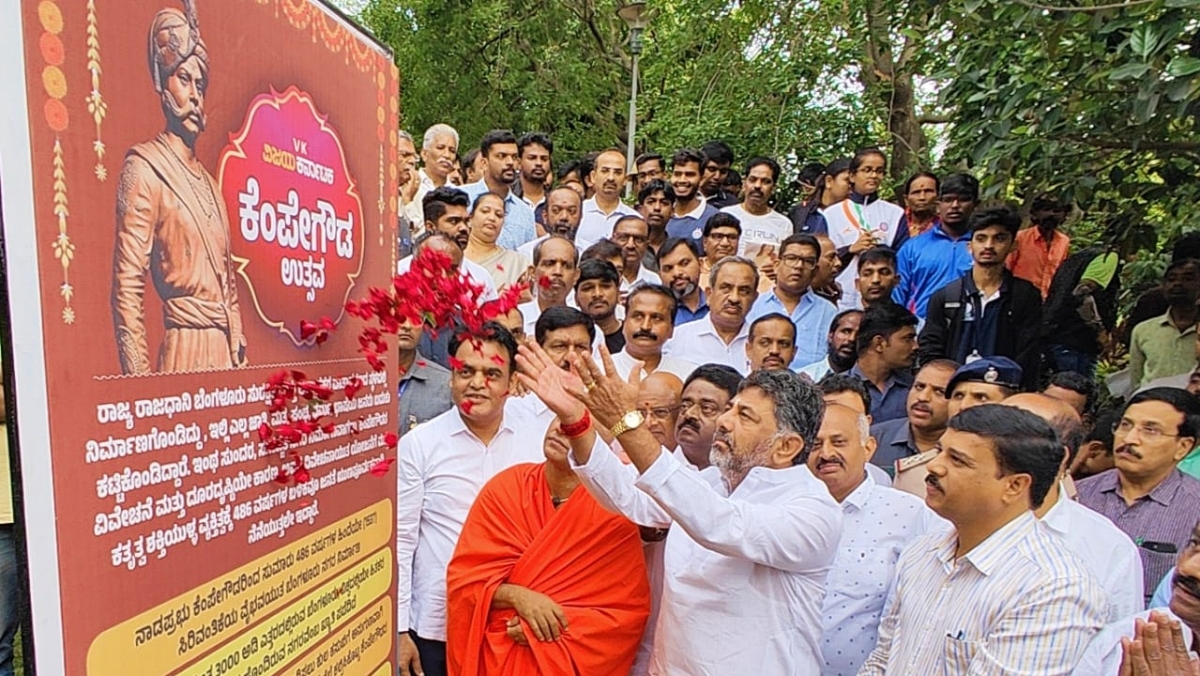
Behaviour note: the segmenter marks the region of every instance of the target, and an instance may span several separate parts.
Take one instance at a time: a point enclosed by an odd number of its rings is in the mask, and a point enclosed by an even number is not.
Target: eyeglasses
[[[1144,424],[1136,424],[1127,420],[1122,420],[1113,424],[1112,429],[1113,433],[1125,436],[1136,428],[1139,437],[1147,441],[1154,441],[1160,438],[1179,438],[1185,435],[1175,434],[1169,434],[1157,427],[1151,427]]]
[[[631,234],[632,233],[617,233],[612,236],[613,241],[619,244],[623,244],[627,243],[631,240],[638,245],[648,243],[648,236]]]
[[[801,265],[808,267],[814,267],[817,263],[818,259],[815,257],[804,257],[790,254],[781,256],[779,260],[786,265],[790,267],[798,267]]]
[[[713,232],[706,236],[719,241],[734,241],[740,238],[740,234],[735,234],[719,233]]]
[[[711,401],[697,401],[685,398],[681,401],[680,408],[681,412],[689,410],[693,407],[698,405],[702,414],[708,418],[712,418],[723,412],[723,408]]]
[[[666,420],[673,414],[679,411],[681,406],[678,405],[670,407],[656,407],[652,408],[644,407],[636,409],[642,413],[645,418],[653,418],[659,420]]]
[[[883,176],[886,174],[886,169],[881,167],[882,168],[865,167],[861,167],[855,171],[856,173],[860,173],[868,175]]]

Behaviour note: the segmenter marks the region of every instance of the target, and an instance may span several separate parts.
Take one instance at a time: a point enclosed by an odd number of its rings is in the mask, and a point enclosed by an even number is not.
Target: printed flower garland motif
[[[42,107],[47,126],[56,134],[52,155],[52,212],[58,222],[58,234],[51,243],[55,258],[59,260],[63,270],[63,280],[59,292],[64,301],[61,317],[65,324],[72,325],[75,321],[75,312],[72,306],[73,288],[69,280],[69,269],[74,256],[75,247],[68,234],[69,201],[68,197],[64,155],[61,142],[61,135],[69,126],[69,116],[67,108],[63,101],[68,92],[66,77],[61,68],[65,60],[65,49],[61,36],[64,25],[63,15],[58,5],[51,0],[43,0],[37,7],[38,19],[45,32],[39,37],[39,49],[46,64],[42,72],[42,83],[48,97]]]

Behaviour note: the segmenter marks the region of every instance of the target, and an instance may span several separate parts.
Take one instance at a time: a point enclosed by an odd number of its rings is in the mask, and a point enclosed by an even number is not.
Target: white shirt
[[[828,356],[819,360],[795,370],[798,374],[807,375],[814,383],[818,383],[825,377],[832,374],[834,372],[828,360]]]
[[[880,618],[891,592],[897,559],[906,545],[927,530],[929,511],[921,500],[910,494],[877,485],[868,477],[840,504],[843,511],[843,533],[827,581],[827,592],[822,609],[823,627],[821,649],[824,660],[823,676],[854,676],[875,646]]]
[[[673,337],[664,344],[663,354],[701,365],[711,363],[728,365],[744,376],[750,372],[750,363],[746,351],[749,333],[750,323],[745,321],[735,338],[728,344],[723,341],[713,326],[711,313],[704,318],[675,327]]]
[[[741,203],[720,209],[721,213],[727,213],[736,217],[740,223],[742,232],[739,242],[738,255],[753,259],[761,250],[766,249],[778,254],[779,246],[783,239],[793,234],[793,226],[789,218],[771,209],[765,215],[755,215],[745,210]]]
[[[1068,499],[1064,490],[1060,488],[1059,500],[1042,519],[1042,523],[1061,538],[1068,549],[1078,557],[1096,577],[1107,596],[1109,607],[1106,623],[1130,616],[1144,608],[1143,568],[1138,550],[1130,537],[1106,517],[1073,500]]]
[[[526,336],[532,340],[535,336],[535,325],[542,312],[541,308],[536,297],[533,300],[520,304],[517,309],[521,312]],[[567,296],[564,301],[566,306],[578,309],[576,305],[574,291],[569,291]]]
[[[464,257],[460,266],[460,272],[466,274],[471,281],[484,287],[484,291],[479,300],[488,301],[498,298],[498,294],[493,277],[486,269]],[[409,255],[397,262],[397,274],[405,274],[411,267],[413,256]]]
[[[1108,607],[1103,590],[1085,565],[1029,512],[1022,513],[956,561],[957,532],[954,528],[934,530],[916,539],[899,557],[894,597],[880,624],[877,646],[860,671],[858,676],[882,676],[886,674],[998,676],[1018,673],[1024,676],[1067,676],[1092,638],[1105,622]]]
[[[517,252],[527,257],[532,261],[534,257],[534,250],[538,244],[552,236],[548,234],[536,238],[518,247]]]
[[[803,464],[779,470],[755,467],[732,493],[727,493],[717,467],[695,472],[666,452],[634,482],[631,470],[598,440],[586,467],[573,464],[582,483],[603,506],[645,526],[672,527],[665,541],[663,590],[650,673],[664,675],[752,674],[756,676],[788,676],[820,672],[820,608],[825,592],[825,582],[841,533],[841,511],[824,486]]]
[[[660,276],[654,272],[649,270],[643,266],[639,266],[638,272],[634,281],[631,282],[625,278],[623,274],[620,277],[620,286],[619,290],[621,294],[626,294],[636,286],[643,284],[662,284]]]
[[[488,446],[483,444],[464,424],[456,407],[414,429],[401,438],[398,451],[397,548],[398,581],[397,586],[397,628],[401,633],[413,628],[422,638],[444,641],[446,637],[446,570],[471,505],[483,485],[498,473],[520,463],[543,461],[542,438],[530,434],[530,421],[508,414],[508,407],[499,431]]]
[[[556,415],[539,397],[532,393],[528,393],[522,396],[509,396],[505,403],[506,416],[511,415],[517,418],[521,418],[529,421],[529,434],[531,439],[535,437],[540,441],[544,439],[546,431]],[[522,434],[526,433],[523,428]]]
[[[582,203],[580,226],[576,234],[575,243],[580,253],[598,241],[609,237],[617,221],[622,217],[628,215],[637,216],[639,212],[619,201],[612,214],[605,214],[593,196]]]
[[[1090,643],[1075,669],[1071,672],[1072,676],[1119,676],[1122,657],[1121,638],[1134,638],[1135,620],[1140,619],[1148,621],[1151,610],[1145,610],[1105,626]],[[1166,608],[1157,609],[1180,623],[1185,644],[1191,646],[1193,639],[1193,633],[1189,626]]]
[[[847,199],[821,210],[828,224],[828,235],[838,250],[848,247],[858,240],[864,230],[875,235],[881,244],[891,247],[900,233],[900,222],[904,215],[904,209],[892,203],[881,199],[876,199],[865,205]],[[837,277],[843,293],[838,305],[838,310],[861,309],[861,298],[856,286],[858,256],[856,253]]]
[[[676,376],[682,381],[686,381],[687,377],[697,368],[697,364],[687,361],[663,355],[656,371],[670,373]],[[626,351],[622,351],[612,355],[613,363],[622,379],[628,379],[634,365],[640,361],[629,355]],[[643,366],[642,378],[648,374]]]

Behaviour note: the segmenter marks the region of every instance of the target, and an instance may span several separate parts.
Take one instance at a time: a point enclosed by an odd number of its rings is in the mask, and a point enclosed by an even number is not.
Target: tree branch
[[[922,125],[929,124],[945,124],[949,123],[953,120],[952,116],[945,114],[924,114],[917,117],[917,123]]]
[[[1125,2],[1121,2],[1099,5],[1081,7],[1065,6],[1054,6],[1046,5],[1028,0],[1014,0],[1019,4],[1034,9],[1056,12],[1096,12],[1117,9],[1121,9],[1150,3],[1157,0],[1128,0]]]

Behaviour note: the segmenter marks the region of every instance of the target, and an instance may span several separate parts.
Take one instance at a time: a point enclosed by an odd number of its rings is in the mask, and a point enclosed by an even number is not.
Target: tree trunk
[[[925,143],[925,137],[915,110],[914,77],[909,67],[913,55],[918,48],[908,36],[898,58],[893,56],[888,4],[885,0],[869,0],[864,3],[866,36],[864,58],[860,68],[860,80],[864,87],[867,100],[874,100],[886,108],[889,139],[890,175],[894,183],[900,183],[921,166],[921,156]]]

